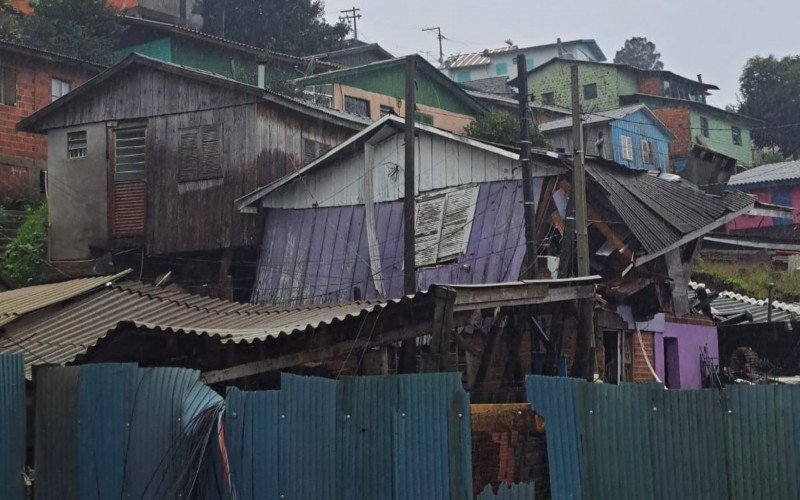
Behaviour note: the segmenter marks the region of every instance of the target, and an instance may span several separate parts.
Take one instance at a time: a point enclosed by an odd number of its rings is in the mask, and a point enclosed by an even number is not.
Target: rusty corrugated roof
[[[96,289],[107,285],[128,274],[130,269],[121,273],[97,277],[77,279],[61,282],[23,288],[0,293],[0,326],[5,325],[26,314],[79,296]]]

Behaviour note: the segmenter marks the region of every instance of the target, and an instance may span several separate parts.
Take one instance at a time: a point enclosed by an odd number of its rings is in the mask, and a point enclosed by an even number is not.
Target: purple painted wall
[[[678,387],[672,388],[685,389],[700,389],[702,385],[702,376],[700,362],[700,349],[707,348],[708,356],[714,359],[718,358],[718,339],[716,326],[697,325],[665,322],[664,333],[655,335],[654,353],[656,362],[655,367],[659,378],[664,380],[666,372],[665,367],[665,362],[674,362],[674,353],[669,353],[670,360],[665,359],[664,338],[674,338],[677,343]]]

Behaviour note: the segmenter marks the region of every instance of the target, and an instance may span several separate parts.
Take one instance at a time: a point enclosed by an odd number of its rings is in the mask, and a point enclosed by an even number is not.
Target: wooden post
[[[415,55],[406,56],[406,86],[404,156],[404,195],[403,210],[404,232],[404,291],[406,295],[416,294],[415,253],[415,113],[416,108],[415,99]],[[404,341],[401,345],[400,354],[399,373],[414,373],[416,369],[416,343],[414,339]],[[413,319],[413,308],[410,313]]]
[[[578,276],[590,276],[588,237],[586,187],[584,157],[584,140],[581,120],[579,74],[578,65],[572,65],[571,72],[572,110],[573,126],[573,178],[572,195],[574,199],[575,221],[577,249]],[[584,336],[588,346],[587,362],[583,364],[585,371],[583,375],[591,381],[597,372],[595,337],[593,322],[593,306],[594,298],[579,300],[579,333]]]
[[[435,301],[433,323],[433,328],[429,348],[429,354],[424,366],[425,372],[438,372],[447,371],[446,360],[450,345],[451,333],[454,327],[453,322],[453,309],[455,301],[456,293],[454,289],[447,287],[441,287],[437,286],[434,291]]]
[[[520,119],[520,155],[523,183],[524,228],[526,244],[526,264],[523,269],[522,279],[534,279],[537,275],[538,266],[535,218],[536,205],[533,194],[533,179],[531,169],[531,135],[530,112],[528,102],[527,75],[526,60],[525,56],[521,54],[516,57],[517,70],[519,85],[518,96]]]

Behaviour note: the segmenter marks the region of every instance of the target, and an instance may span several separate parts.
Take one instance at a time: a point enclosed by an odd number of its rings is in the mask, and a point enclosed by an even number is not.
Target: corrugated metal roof
[[[587,159],[586,172],[590,179],[606,193],[608,200],[648,255],[644,261],[641,255],[636,261],[643,263],[682,243],[685,238],[694,239],[751,209],[755,202],[755,198],[740,192],[726,192],[720,197],[709,195],[681,184],[667,181],[640,171],[636,171],[608,162]]]
[[[3,490],[3,498],[10,500],[21,500],[26,499],[24,481],[26,446],[25,380],[24,373],[24,361],[21,355],[0,355],[0,484]]]
[[[764,184],[768,184],[792,181],[800,179],[800,160],[796,160],[759,166],[744,171],[731,177],[728,184],[729,186],[738,188]]]
[[[461,82],[457,84],[468,91],[477,91],[483,93],[508,96],[512,97],[516,93],[508,83],[508,78],[505,76],[495,76],[497,77],[492,77],[473,80],[468,82]]]
[[[458,55],[452,56],[446,60],[444,66],[447,68],[462,68],[491,64],[491,58],[487,56],[497,54],[518,50],[519,50],[519,47],[515,45],[509,45],[499,48],[489,49],[479,52]]]
[[[131,272],[126,271],[115,275],[78,279],[17,289],[0,293],[0,326],[8,324],[23,315],[39,309],[77,297],[98,288],[106,286]]]
[[[768,301],[764,299],[758,299],[729,291],[722,291],[711,303],[712,313],[727,319],[748,311],[753,317],[752,323],[766,323],[768,315]],[[773,300],[772,307],[772,321],[777,322],[789,321],[800,316],[800,304],[792,304]],[[696,297],[696,290],[700,288],[706,288],[704,283],[690,282],[689,298],[693,301]]]
[[[23,53],[29,56],[38,57],[56,61],[65,64],[86,68],[95,72],[101,72],[106,66],[98,64],[71,56],[35,47],[15,41],[4,40],[0,40],[0,49],[4,48],[16,52]]]
[[[800,460],[798,420],[800,416],[800,386],[729,386],[722,390],[672,391],[655,384],[594,384],[582,380],[528,376],[526,380],[529,400],[534,410],[543,414],[547,428],[548,457],[553,498],[600,499],[743,498],[794,499],[800,489],[800,477],[796,473]]]
[[[661,129],[664,134],[670,137],[674,137],[666,125],[643,104],[637,104],[628,106],[616,108],[599,113],[587,113],[581,114],[581,120],[584,125],[592,125],[621,120],[632,114],[642,110],[647,114],[656,126]],[[572,127],[572,117],[565,118],[546,122],[539,125],[540,132],[548,132],[570,128]]]

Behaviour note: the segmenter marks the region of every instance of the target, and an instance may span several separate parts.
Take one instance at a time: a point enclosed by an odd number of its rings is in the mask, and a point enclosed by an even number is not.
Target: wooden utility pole
[[[340,21],[351,22],[352,20],[354,32],[354,39],[357,40],[358,39],[357,24],[357,20],[363,16],[358,13],[361,9],[354,7],[350,8],[352,9],[343,10],[339,12],[345,15],[339,17]]]
[[[409,295],[415,294],[417,289],[415,269],[415,116],[416,112],[415,95],[415,55],[406,56],[406,87],[404,153],[404,193],[403,210],[404,232],[404,294]],[[414,339],[402,341],[398,373],[416,373],[416,343]],[[410,313],[413,323],[413,309]]]
[[[533,193],[533,178],[531,170],[531,128],[528,98],[526,57],[521,54],[516,57],[517,70],[519,83],[518,96],[520,119],[520,155],[523,183],[524,229],[526,244],[526,264],[524,268],[522,279],[533,279],[537,276],[538,262],[538,249],[536,239],[535,213],[536,209]]]
[[[581,120],[579,74],[578,65],[572,65],[571,71],[572,112],[573,124],[573,179],[572,194],[574,200],[578,274],[581,278],[590,275],[586,189],[584,157],[584,140]],[[585,336],[584,341],[588,341],[583,345],[588,345],[588,366],[584,375],[591,380],[597,372],[595,338],[593,320],[593,306],[594,298],[579,300],[579,333]]]
[[[444,63],[443,54],[443,48],[442,41],[445,37],[441,33],[441,27],[432,27],[430,28],[426,28],[422,30],[423,32],[428,31],[436,31],[439,44],[439,63],[441,67]]]

